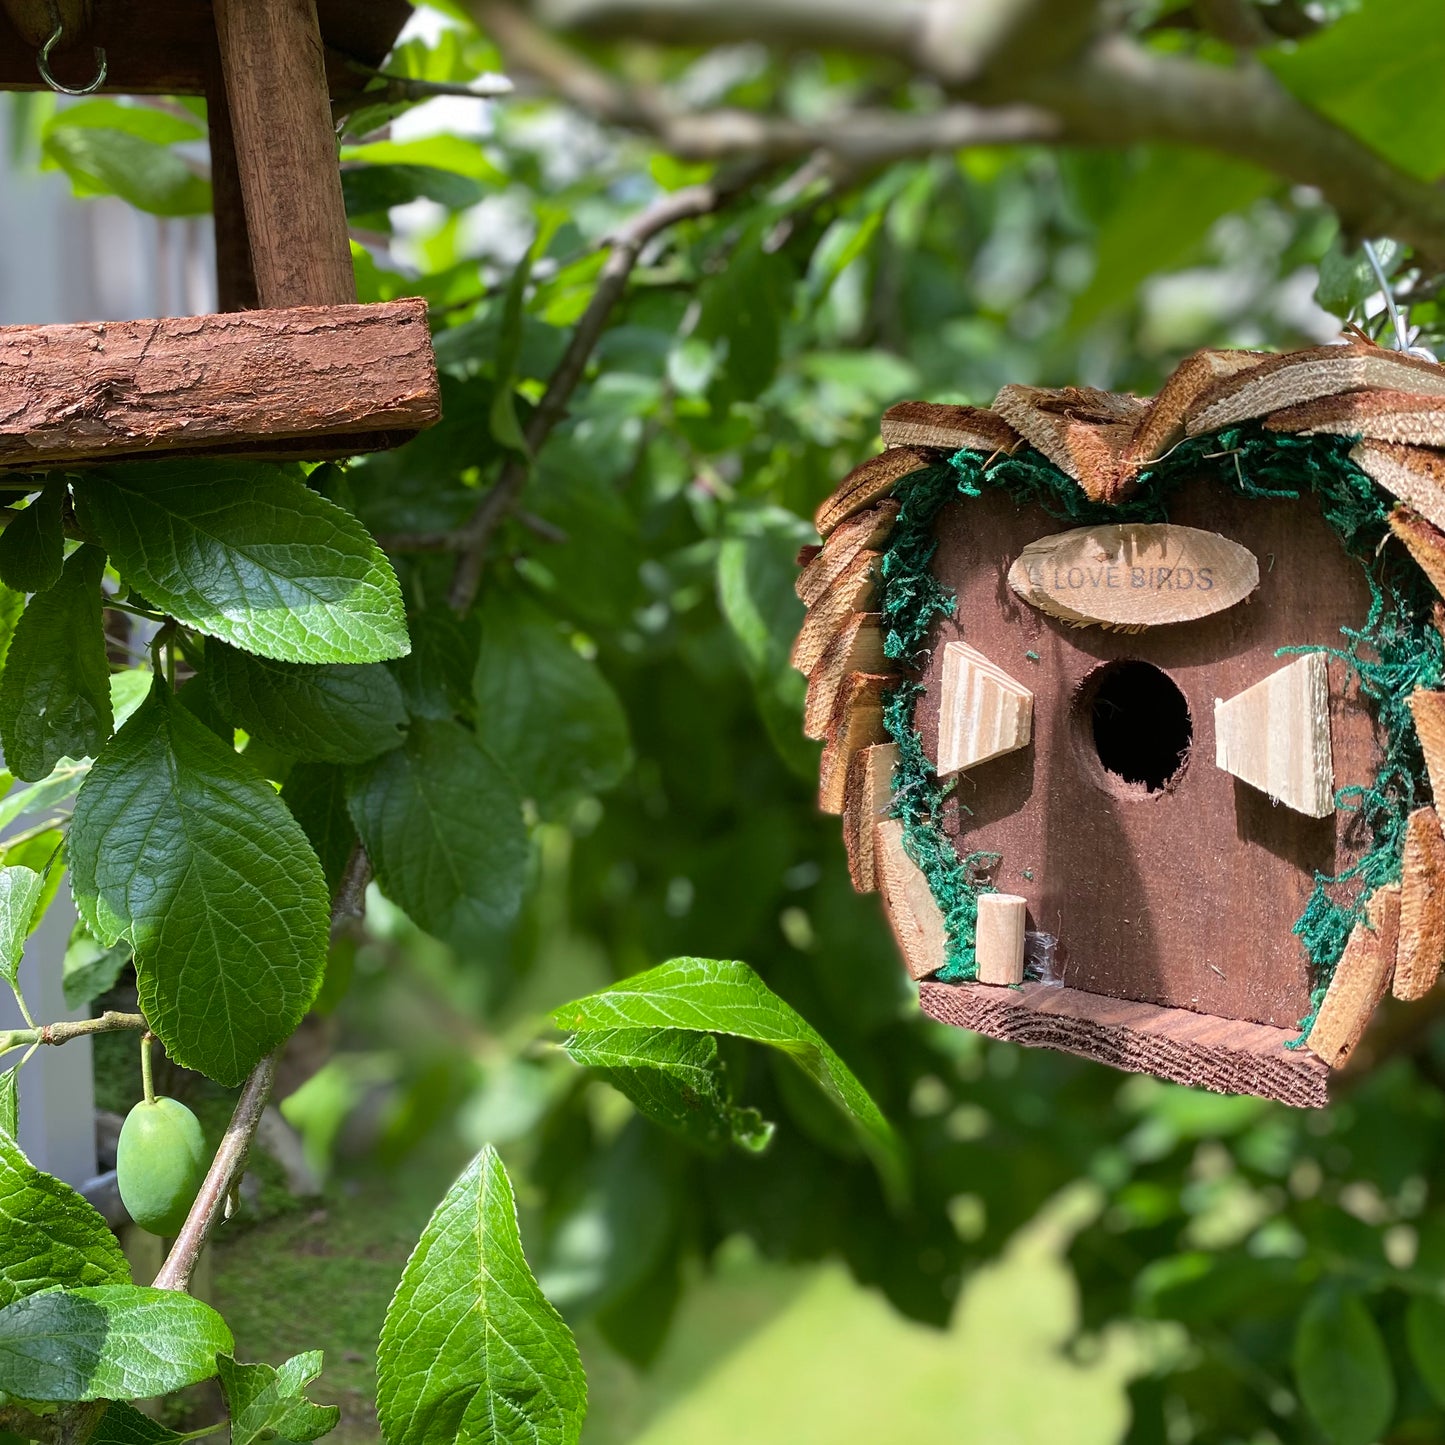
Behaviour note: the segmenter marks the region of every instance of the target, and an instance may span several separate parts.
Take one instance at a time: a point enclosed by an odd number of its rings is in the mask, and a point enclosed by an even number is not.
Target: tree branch
[[[255,1066],[243,1087],[228,1127],[189,1213],[154,1283],[155,1288],[188,1291],[199,1258],[243,1175],[250,1148],[273,1088],[280,1049],[266,1056]],[[332,905],[330,934],[333,942],[345,924],[361,913],[371,870],[368,857],[359,843],[353,850]]]
[[[679,222],[713,213],[753,183],[764,168],[755,165],[728,178],[683,188],[660,198],[607,238],[609,254],[587,307],[525,428],[528,458],[514,452],[504,465],[499,477],[456,536],[460,555],[448,600],[457,612],[467,613],[477,597],[487,546],[498,525],[519,500],[530,473],[530,462],[565,415],[568,404],[625,288],[644,246],[657,235]]]

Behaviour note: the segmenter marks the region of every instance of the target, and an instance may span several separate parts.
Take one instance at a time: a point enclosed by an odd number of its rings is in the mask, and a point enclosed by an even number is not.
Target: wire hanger
[[[53,49],[64,37],[64,23],[55,0],[47,0],[47,7],[54,29],[37,54],[37,69],[43,81],[54,92],[72,96],[86,96],[97,92],[104,83],[108,74],[108,62],[106,52],[100,45],[93,48],[98,71],[94,79],[87,85],[79,88],[66,85],[56,79],[50,69],[49,60]]]

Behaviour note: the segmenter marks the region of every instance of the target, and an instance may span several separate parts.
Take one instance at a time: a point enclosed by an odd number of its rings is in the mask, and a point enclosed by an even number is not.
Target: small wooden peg
[[[1445,840],[1435,808],[1427,806],[1413,811],[1408,821],[1403,859],[1400,933],[1392,990],[1396,998],[1409,1001],[1421,998],[1436,984],[1445,955]]]
[[[980,764],[990,759],[1028,746],[1031,738],[1033,694],[978,651],[959,641],[945,645],[940,709],[937,770],[942,777]]]
[[[1327,663],[1322,653],[1307,653],[1229,700],[1215,700],[1216,765],[1304,815],[1323,819],[1334,809],[1333,765],[1330,732]]]
[[[1307,1040],[1308,1047],[1333,1068],[1342,1065],[1357,1046],[1379,1001],[1390,984],[1395,961],[1400,913],[1401,885],[1392,885],[1378,890],[1368,901],[1366,919],[1355,925],[1329,986],[1328,990]]]
[[[984,893],[979,896],[975,941],[979,983],[1011,985],[1023,982],[1027,900],[1021,896],[998,893]]]
[[[947,958],[947,932],[943,915],[922,872],[907,854],[904,844],[904,824],[897,819],[883,819],[875,827],[875,845],[879,884],[887,916],[910,977],[919,980],[940,969]]]

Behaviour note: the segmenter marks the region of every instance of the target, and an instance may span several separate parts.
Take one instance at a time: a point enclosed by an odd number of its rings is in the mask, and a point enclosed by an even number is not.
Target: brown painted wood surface
[[[215,22],[233,129],[259,306],[346,305],[357,298],[316,0],[214,0]]]
[[[1356,924],[1332,976],[1326,996],[1308,1036],[1308,1048],[1333,1068],[1344,1064],[1362,1038],[1377,1005],[1390,987],[1397,949],[1401,893],[1400,884],[1377,890],[1368,900],[1367,918]]]
[[[891,742],[875,744],[859,750],[850,761],[846,780],[843,819],[843,835],[852,885],[859,894],[876,891],[880,887],[875,856],[875,826],[883,820],[892,798],[892,780],[899,753],[897,745]]]
[[[1409,1002],[1423,997],[1437,982],[1445,956],[1445,841],[1436,809],[1427,805],[1412,812],[1408,821],[1402,866],[1402,888],[1399,933],[1392,990],[1395,997]]]
[[[326,439],[344,436],[360,447],[359,434],[394,431],[400,439],[438,420],[440,404],[424,301],[409,299],[379,305],[249,312],[231,315],[81,325],[0,328],[0,467],[30,469],[105,461],[140,453],[257,451],[296,437],[281,453],[301,456],[337,454]]]
[[[1342,625],[1359,626],[1368,613],[1370,596],[1361,567],[1344,553],[1312,501],[1245,500],[1203,480],[1183,486],[1170,501],[1173,521],[1213,529],[1247,546],[1261,560],[1261,587],[1251,601],[1211,618],[1134,635],[1072,628],[1025,605],[1005,586],[1007,568],[1026,543],[1058,527],[1041,508],[1020,508],[1000,491],[952,503],[941,513],[935,573],[959,595],[957,613],[936,625],[918,718],[926,752],[936,758],[943,643],[964,640],[1013,673],[1035,693],[1033,746],[982,765],[963,777],[944,825],[962,856],[977,850],[1002,854],[993,885],[1027,898],[1038,929],[1057,938],[1063,982],[1079,989],[1293,1029],[1309,1010],[1310,968],[1291,929],[1308,899],[1316,870],[1333,874],[1359,857],[1369,841],[1355,814],[1311,820],[1284,808],[1214,767],[1213,700],[1234,695],[1278,668],[1277,647],[1334,642]],[[1140,658],[1164,670],[1184,694],[1193,720],[1193,749],[1176,783],[1156,795],[1104,771],[1085,718],[1075,714],[1075,695],[1086,677],[1104,663]],[[1380,759],[1371,713],[1338,664],[1331,664],[1331,735],[1337,786],[1373,783]]]
[[[54,55],[52,69],[63,82],[84,85],[94,77],[93,45],[106,49],[109,73],[102,93],[200,95],[206,90],[208,52],[214,45],[214,25],[210,0],[93,0],[93,26],[76,44]],[[318,11],[327,50],[328,71],[333,95],[356,90],[361,82],[346,62],[352,59],[372,67],[382,64],[412,9],[406,0],[320,0]],[[43,89],[35,64],[35,46],[0,15],[0,89]]]
[[[1031,983],[1015,988],[975,984],[948,984],[929,981],[920,985],[920,1006],[932,1018],[998,1039],[1073,1053],[1126,1071],[1147,1073],[1179,1083],[1226,1093],[1253,1094],[1298,1107],[1323,1107],[1327,1102],[1328,1068],[1308,1051],[1287,1049],[1296,1032],[1199,1014],[1191,1011],[1107,998],[1066,987]]]
[[[904,844],[904,825],[900,820],[884,819],[875,826],[874,847],[879,890],[883,900],[884,910],[910,977],[918,981],[943,966],[947,942],[945,921],[922,872],[907,855]]]

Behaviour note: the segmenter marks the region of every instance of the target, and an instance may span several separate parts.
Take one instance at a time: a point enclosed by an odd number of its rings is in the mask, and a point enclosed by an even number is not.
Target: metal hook
[[[55,0],[48,0],[47,6],[55,28],[38,53],[36,62],[39,74],[48,87],[55,92],[77,97],[90,95],[98,91],[104,83],[108,74],[108,62],[106,51],[100,46],[93,47],[98,73],[92,82],[83,87],[77,88],[66,85],[57,80],[50,70],[49,61],[52,50],[64,37],[64,23]]]

